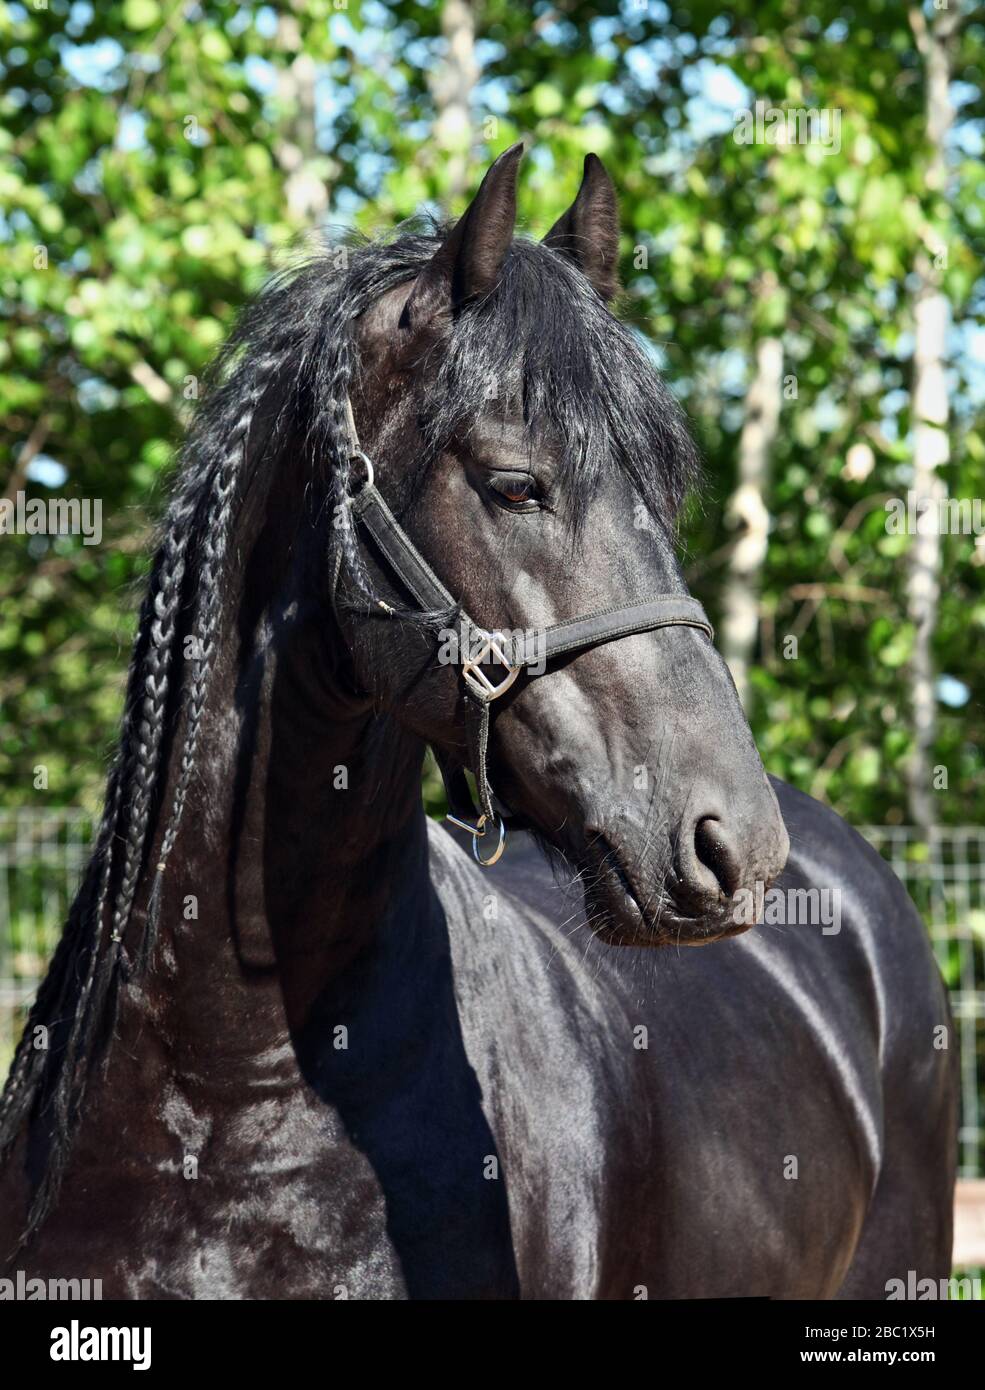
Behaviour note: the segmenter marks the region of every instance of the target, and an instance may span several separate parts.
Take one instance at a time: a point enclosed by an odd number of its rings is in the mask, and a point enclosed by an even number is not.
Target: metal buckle
[[[501,633],[477,630],[481,643],[478,653],[463,663],[462,675],[471,690],[482,700],[487,702],[496,699],[507,691],[515,681],[523,667],[511,666],[504,645],[506,640]],[[491,656],[507,669],[507,675],[498,683],[491,680],[481,668],[483,662],[487,661]]]

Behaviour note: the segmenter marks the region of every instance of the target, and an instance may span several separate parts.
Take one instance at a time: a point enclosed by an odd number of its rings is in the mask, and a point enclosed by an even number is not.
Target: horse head
[[[525,633],[525,655],[536,654],[536,634],[587,616],[620,614],[651,601],[690,603],[675,552],[675,514],[696,471],[695,454],[681,411],[658,378],[640,340],[611,313],[618,245],[617,197],[602,164],[590,155],[576,201],[541,243],[514,237],[519,145],[496,159],[466,213],[430,250],[416,275],[386,290],[358,319],[358,369],[350,389],[355,426],[389,519],[449,595],[488,632]],[[376,596],[375,619],[343,618],[356,677],[436,750],[441,766],[483,772],[508,812],[581,871],[591,923],[605,939],[634,945],[709,941],[742,929],[731,909],[736,892],[773,881],[787,858],[788,838],[728,670],[699,621],[621,630],[618,617],[601,639],[524,666],[489,707],[485,767],[477,768],[462,661],[438,659],[411,614],[406,575],[377,524],[374,537],[357,543],[364,591]],[[498,687],[512,647],[507,639],[490,653],[487,686]],[[451,615],[434,612],[438,636],[455,632]]]

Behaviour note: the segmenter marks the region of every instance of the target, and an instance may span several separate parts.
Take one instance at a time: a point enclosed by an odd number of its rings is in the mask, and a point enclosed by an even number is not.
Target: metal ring
[[[366,478],[360,490],[373,486],[375,477],[373,465],[368,456],[360,450],[356,450],[350,456],[350,461],[353,459],[358,459],[362,461],[366,469]]]
[[[489,867],[495,864],[503,854],[506,838],[506,829],[502,817],[497,814],[496,819],[498,826],[499,834],[498,843],[491,856],[487,859],[483,859],[480,855],[478,845],[480,836],[473,831],[472,849],[475,860],[482,867]]]

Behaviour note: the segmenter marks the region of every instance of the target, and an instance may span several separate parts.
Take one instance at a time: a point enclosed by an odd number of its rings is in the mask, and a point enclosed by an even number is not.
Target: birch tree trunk
[[[288,215],[291,221],[300,225],[310,224],[326,211],[329,203],[329,192],[324,179],[311,164],[317,158],[316,135],[316,89],[317,69],[313,58],[304,51],[299,20],[293,15],[281,14],[278,19],[275,44],[281,51],[297,55],[278,73],[277,94],[290,114],[282,122],[273,155],[286,175],[285,188]]]
[[[768,547],[769,517],[767,502],[770,460],[779,425],[782,385],[783,348],[779,336],[762,337],[756,347],[754,371],[746,397],[746,411],[739,444],[737,485],[726,509],[726,524],[741,531],[732,553],[725,593],[721,634],[722,653],[730,669],[744,707],[748,710],[750,702],[749,669],[755,659],[759,624],[759,600],[762,570]]]
[[[925,247],[916,257],[913,295],[914,345],[912,392],[913,490],[924,514],[908,552],[906,585],[907,613],[916,630],[909,671],[914,747],[908,770],[909,813],[913,823],[927,833],[935,820],[932,759],[936,733],[936,694],[932,643],[937,621],[940,586],[941,544],[938,522],[947,488],[939,471],[949,458],[949,409],[945,371],[949,304],[942,290],[942,262],[947,249],[932,226],[926,225],[923,235]],[[922,10],[915,6],[910,11],[910,21],[924,65],[927,132],[930,151],[926,180],[930,194],[943,195],[947,184],[946,140],[955,115],[949,94],[950,64],[949,41],[957,25],[957,12],[937,11],[929,26]]]
[[[446,199],[450,202],[462,195],[467,187],[469,154],[472,142],[472,100],[479,73],[475,50],[475,15],[471,0],[444,0],[441,13],[441,29],[448,49],[430,85],[437,109],[434,133],[438,149],[444,160],[443,183]]]

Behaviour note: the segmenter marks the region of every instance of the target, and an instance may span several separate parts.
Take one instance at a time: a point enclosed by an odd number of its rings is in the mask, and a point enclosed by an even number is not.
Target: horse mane
[[[363,564],[344,501],[349,479],[345,404],[359,370],[356,321],[382,294],[416,276],[437,248],[446,229],[433,222],[406,224],[391,238],[331,246],[279,275],[246,307],[211,371],[205,396],[183,450],[144,596],[129,668],[121,731],[94,850],[49,969],[31,1011],[0,1099],[0,1159],[8,1154],[27,1119],[39,1125],[47,1148],[44,1172],[32,1198],[24,1242],[55,1205],[92,1066],[112,1033],[119,987],[151,966],[162,886],[193,778],[228,584],[237,515],[251,479],[272,474],[285,449],[302,443],[306,457],[316,461],[340,524],[324,528],[357,590],[366,593]],[[696,455],[682,412],[658,378],[640,338],[613,317],[585,278],[561,254],[536,242],[515,240],[496,290],[458,319],[442,339],[420,404],[431,454],[488,407],[490,382],[522,404],[533,450],[547,434],[561,447],[566,492],[578,517],[605,469],[618,466],[628,475],[651,516],[671,521],[697,472]],[[156,833],[163,829],[145,921],[130,918]],[[183,626],[196,636],[194,660],[180,659]],[[164,791],[172,758],[180,759],[171,803],[164,805]]]

